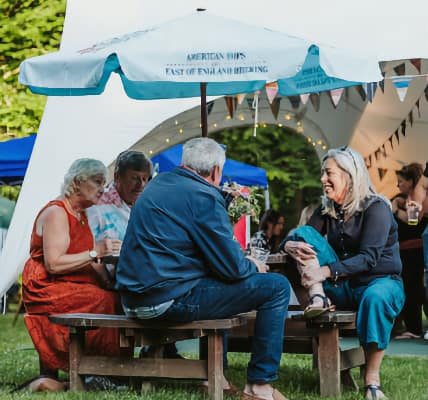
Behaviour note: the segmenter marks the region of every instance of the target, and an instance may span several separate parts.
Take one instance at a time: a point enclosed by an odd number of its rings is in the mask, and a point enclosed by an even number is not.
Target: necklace
[[[75,210],[72,206],[70,201],[67,197],[66,199],[65,197],[64,202],[68,211],[79,221],[81,225],[85,225],[85,221],[83,217],[83,212],[79,210]]]

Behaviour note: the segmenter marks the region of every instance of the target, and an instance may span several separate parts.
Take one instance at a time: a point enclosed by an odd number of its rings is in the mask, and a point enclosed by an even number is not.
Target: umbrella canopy
[[[223,171],[222,183],[227,182],[236,182],[245,186],[259,186],[266,189],[268,185],[266,170],[231,159],[227,159],[224,166]],[[153,165],[158,166],[159,172],[165,172],[173,169],[181,164],[182,152],[182,145],[178,144],[158,154],[152,158]]]
[[[382,77],[376,60],[360,59],[331,47],[319,45],[279,32],[212,15],[205,11],[194,13],[178,19],[97,43],[75,52],[62,51],[25,60],[20,67],[20,82],[29,86],[34,93],[65,96],[74,95],[94,95],[102,93],[112,72],[118,73],[128,96],[135,99],[152,99],[194,97],[201,96],[201,83],[206,84],[206,95],[214,96],[253,92],[261,89],[269,82],[277,82],[280,95],[288,95],[317,92],[350,86],[363,82],[380,81]]]
[[[21,184],[26,171],[33,148],[36,137],[36,135],[31,135],[27,137],[9,140],[4,142],[0,142],[0,181],[9,184]]]

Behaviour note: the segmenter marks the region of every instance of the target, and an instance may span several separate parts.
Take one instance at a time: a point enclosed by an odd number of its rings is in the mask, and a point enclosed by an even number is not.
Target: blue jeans
[[[379,350],[384,350],[389,342],[394,320],[401,311],[403,307],[405,299],[403,284],[401,278],[388,276],[374,279],[367,285],[358,286],[353,288],[349,286],[349,280],[342,283],[336,287],[327,281],[324,285],[325,293],[339,309],[357,310],[357,316],[356,325],[358,338],[362,346],[366,348],[371,343],[376,343]]]
[[[189,293],[177,298],[164,314],[157,319],[181,322],[189,322],[194,320],[215,319],[227,318],[233,315],[254,310],[257,310],[251,357],[247,371],[247,381],[251,383],[267,383],[276,380],[283,347],[284,324],[286,319],[290,293],[290,286],[287,278],[279,274],[273,273],[257,273],[247,278],[239,281],[231,282],[222,281],[211,278],[203,278]]]

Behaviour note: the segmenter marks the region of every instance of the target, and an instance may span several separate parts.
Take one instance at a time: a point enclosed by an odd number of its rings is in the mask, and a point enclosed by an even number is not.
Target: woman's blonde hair
[[[79,185],[82,182],[86,181],[90,178],[100,175],[107,181],[108,171],[104,164],[100,161],[95,159],[87,158],[82,158],[74,161],[67,172],[64,177],[64,181],[62,187],[61,193],[67,197],[78,191]]]
[[[347,173],[349,177],[348,182],[347,192],[342,209],[350,216],[365,209],[368,200],[372,198],[380,198],[390,206],[389,200],[377,193],[373,185],[364,161],[360,154],[348,146],[329,150],[322,160],[322,171],[324,168],[324,164],[328,159],[332,159],[336,162],[340,169]],[[328,199],[325,194],[321,197],[322,207],[322,213],[327,214],[335,218],[337,217],[333,200]]]

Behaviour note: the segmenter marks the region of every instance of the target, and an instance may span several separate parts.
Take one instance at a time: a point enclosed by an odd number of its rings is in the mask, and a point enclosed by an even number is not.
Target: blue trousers
[[[356,327],[359,340],[362,346],[366,348],[369,344],[376,343],[379,350],[384,350],[389,342],[394,320],[403,308],[405,298],[402,280],[398,277],[389,277],[376,278],[367,285],[351,288],[348,281],[340,283],[337,287],[328,282],[323,283],[326,294],[339,309],[357,310],[357,314]]]
[[[234,282],[227,282],[205,277],[188,293],[176,299],[166,312],[157,319],[181,322],[189,322],[194,320],[215,319],[225,318],[239,313],[257,310],[252,348],[252,353],[247,370],[247,381],[251,383],[267,383],[276,380],[283,347],[284,324],[286,319],[290,293],[290,286],[287,278],[279,274],[273,273],[257,273],[243,280]]]

